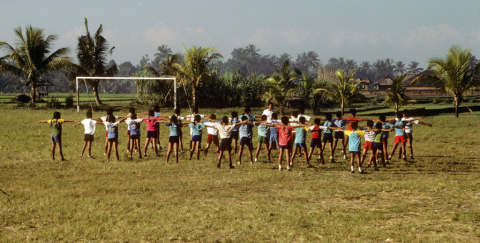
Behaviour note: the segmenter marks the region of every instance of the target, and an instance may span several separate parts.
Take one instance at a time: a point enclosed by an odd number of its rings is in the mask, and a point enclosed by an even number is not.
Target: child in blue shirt
[[[175,159],[176,163],[178,163],[178,149],[180,141],[181,128],[186,126],[189,125],[189,122],[185,123],[181,123],[175,115],[170,116],[170,123],[165,123],[166,126],[169,127],[170,134],[169,139],[169,144],[166,156],[166,161],[168,164],[169,157],[172,152],[172,147],[173,147]]]
[[[354,173],[354,160],[356,156],[358,169],[360,174],[364,174],[367,172],[362,171],[361,167],[362,163],[360,156],[361,150],[361,137],[365,136],[365,131],[356,130],[358,129],[358,124],[359,123],[355,122],[351,124],[351,129],[353,130],[348,130],[344,131],[345,135],[349,137],[349,152],[351,156],[350,160],[351,168],[351,173]]]
[[[247,116],[242,116],[242,122],[243,122],[247,121],[248,123],[241,124],[238,128],[239,132],[240,140],[240,145],[238,157],[238,162],[239,166],[241,163],[241,159],[244,145],[245,146],[247,146],[247,150],[249,155],[250,163],[253,164],[252,152],[253,148],[251,141],[252,137],[252,127],[255,127],[254,123],[250,122],[248,122],[248,120]]]
[[[191,148],[189,160],[191,160],[193,155],[194,151],[196,151],[197,161],[199,158],[199,149],[201,141],[202,135],[202,131],[205,127],[205,125],[199,121],[201,121],[201,116],[199,115],[195,115],[194,119],[194,123],[190,123],[189,126],[192,132],[192,148]]]
[[[271,151],[273,149],[278,145],[279,139],[278,131],[276,127],[275,126],[271,126],[270,129],[269,147],[269,151]],[[271,118],[273,119],[269,122],[266,123],[269,124],[282,123],[278,120],[278,114],[276,113],[272,113]],[[267,118],[268,120],[268,117]]]
[[[296,134],[294,142],[294,150],[292,153],[291,160],[290,158],[291,164],[290,164],[292,167],[297,149],[300,148],[301,149],[305,158],[307,168],[311,168],[312,167],[309,162],[309,158],[308,155],[306,148],[306,133],[308,128],[306,127],[297,127],[296,130]],[[299,121],[299,125],[305,125],[305,121],[306,121],[305,117],[300,117],[298,121]]]
[[[262,144],[266,145],[265,146],[265,150],[267,155],[267,161],[271,163],[270,157],[269,144],[269,140],[268,133],[270,129],[268,126],[265,126],[267,120],[267,116],[266,115],[262,115],[261,120],[260,122],[254,124],[258,126],[258,144],[257,149],[255,155],[255,162],[259,161],[258,160],[258,156],[261,149]]]

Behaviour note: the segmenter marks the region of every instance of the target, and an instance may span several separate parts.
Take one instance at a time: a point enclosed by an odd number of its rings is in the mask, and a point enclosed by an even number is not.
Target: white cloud
[[[152,27],[148,28],[145,34],[145,43],[149,46],[156,48],[160,45],[164,44],[175,47],[181,47],[183,42],[187,47],[191,45],[211,46],[211,39],[210,34],[206,32],[204,28],[200,26],[193,28],[178,26],[171,26],[164,24],[160,22],[156,25]]]

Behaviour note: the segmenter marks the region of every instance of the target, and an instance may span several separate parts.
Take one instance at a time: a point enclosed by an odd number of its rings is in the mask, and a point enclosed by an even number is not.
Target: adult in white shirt
[[[278,113],[273,109],[274,107],[273,101],[268,104],[268,108],[263,111],[262,115],[266,115],[267,117],[267,122],[271,122],[272,120],[272,114],[274,113]]]

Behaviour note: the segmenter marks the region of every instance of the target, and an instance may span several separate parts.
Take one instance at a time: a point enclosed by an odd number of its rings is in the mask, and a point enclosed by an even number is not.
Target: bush
[[[18,103],[16,104],[22,105],[30,102],[31,99],[30,96],[29,96],[25,94],[20,94],[15,97],[11,99],[12,101]]]
[[[65,98],[65,107],[68,108],[72,108],[74,105],[73,106],[74,102],[74,97],[71,95]]]
[[[48,98],[46,102],[46,107],[51,108],[61,108],[61,102],[56,99],[55,97],[50,97],[52,98]]]
[[[434,97],[432,103],[433,104],[438,104],[440,102],[438,98],[436,97]]]

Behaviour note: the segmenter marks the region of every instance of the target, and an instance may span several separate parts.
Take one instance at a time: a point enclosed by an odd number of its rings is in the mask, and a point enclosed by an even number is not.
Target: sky
[[[0,0],[0,40],[12,44],[16,43],[13,29],[19,26],[23,28],[29,25],[44,29],[46,33],[59,35],[54,48],[71,47],[71,56],[75,56],[75,49],[78,36],[85,34],[84,18],[88,19],[90,33],[96,31],[101,23],[104,30],[103,35],[115,49],[111,57],[118,64],[129,61],[136,66],[143,55],[148,54],[152,59],[159,45],[167,45],[175,52],[183,52],[185,46],[214,46],[224,57],[224,61],[231,57],[232,49],[254,44],[262,55],[279,55],[288,52],[294,59],[302,52],[315,51],[324,65],[331,57],[353,59],[358,63],[388,58],[406,63],[417,61],[424,67],[426,61],[432,57],[444,57],[449,47],[455,44],[472,50],[472,54],[480,60],[480,0],[403,0],[399,1],[383,0],[299,0],[295,1],[281,0],[239,0],[235,1],[217,0],[179,0],[175,1],[147,0]],[[6,55],[5,50],[0,50],[0,55]]]

